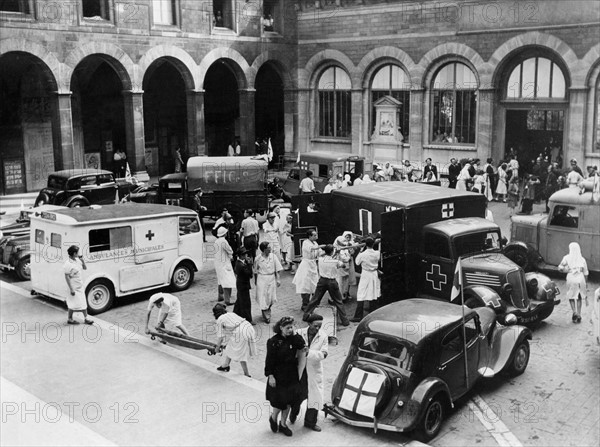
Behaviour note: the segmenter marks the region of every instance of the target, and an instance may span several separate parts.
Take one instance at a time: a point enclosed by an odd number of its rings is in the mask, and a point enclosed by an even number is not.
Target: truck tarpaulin
[[[261,158],[249,157],[210,157],[197,156],[190,157],[187,163],[187,171],[188,189],[191,191],[198,188],[202,188],[203,192],[220,191],[260,191],[264,190],[268,166],[267,162]]]

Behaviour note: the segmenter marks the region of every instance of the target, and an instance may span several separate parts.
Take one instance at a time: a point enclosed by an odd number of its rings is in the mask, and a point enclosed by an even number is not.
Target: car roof
[[[187,175],[186,173],[172,173],[170,174],[165,175],[159,179],[161,180],[159,181],[181,181],[186,179]]]
[[[422,340],[444,328],[460,321],[463,316],[463,306],[431,299],[417,298],[412,298],[387,305],[371,313],[358,325],[363,331],[380,333],[391,336],[417,344]],[[464,311],[465,317],[469,316],[475,311],[465,307]]]
[[[391,182],[377,182],[348,187],[332,191],[332,194],[337,195],[373,200],[380,203],[384,203],[401,208],[409,207],[436,201],[449,200],[455,200],[461,198],[465,198],[471,200],[478,198],[482,200],[486,199],[483,195],[471,192],[412,182],[408,182],[393,181]]]
[[[433,229],[437,232],[445,235],[451,237],[463,234],[468,234],[475,231],[478,233],[485,231],[491,231],[498,230],[498,225],[484,218],[476,217],[469,217],[467,218],[457,218],[429,224],[424,227],[429,230]]]
[[[156,218],[161,217],[185,215],[191,217],[197,216],[197,213],[190,209],[170,205],[137,203],[124,203],[126,204],[108,205],[93,205],[89,207],[71,208],[53,211],[47,214],[58,216],[56,219],[42,217],[47,220],[56,220],[64,223],[77,224],[82,224],[90,222],[100,222],[104,221],[115,222],[127,220],[139,220],[150,217]]]
[[[598,200],[594,201],[592,195],[594,194],[590,191],[587,191],[580,194],[580,188],[570,187],[555,192],[550,198],[549,201],[554,203],[561,204],[593,205],[600,206],[600,201]]]
[[[67,170],[62,170],[54,172],[49,175],[54,176],[66,178],[69,178],[88,175],[113,174],[112,172],[107,170],[89,169],[69,169]]]
[[[340,161],[344,161],[349,159],[352,161],[364,160],[364,157],[351,153],[324,152],[314,151],[316,152],[300,153],[300,159],[303,160],[308,161],[312,160],[316,162],[323,161],[323,162]]]

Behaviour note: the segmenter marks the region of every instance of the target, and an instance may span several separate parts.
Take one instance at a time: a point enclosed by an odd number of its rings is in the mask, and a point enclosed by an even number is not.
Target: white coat
[[[306,357],[299,360],[299,375],[301,375],[305,367],[306,368],[308,384],[308,391],[307,408],[311,408],[321,410],[324,404],[324,375],[322,363],[328,352],[328,334],[321,328],[313,339]],[[298,334],[302,337],[308,346],[308,327],[298,330]]]
[[[214,243],[215,251],[214,265],[218,284],[223,288],[236,288],[236,280],[231,262],[233,251],[227,240],[223,237],[218,237]]]

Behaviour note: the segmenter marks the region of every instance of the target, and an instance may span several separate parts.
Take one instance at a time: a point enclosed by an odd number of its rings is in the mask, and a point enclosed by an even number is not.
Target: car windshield
[[[59,189],[63,190],[67,181],[67,178],[58,176],[56,176],[50,175],[48,179],[48,188]]]
[[[386,340],[372,336],[365,336],[360,343],[358,353],[359,356],[402,368],[409,371],[412,363],[412,356],[407,347],[399,342]]]
[[[459,236],[454,239],[454,243],[456,251],[456,257],[461,257],[461,256],[489,251],[496,251],[501,248],[499,231],[490,231],[488,232],[483,232],[470,234]]]

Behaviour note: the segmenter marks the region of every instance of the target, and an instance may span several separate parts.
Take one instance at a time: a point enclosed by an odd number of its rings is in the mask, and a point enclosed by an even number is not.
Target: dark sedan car
[[[113,173],[105,170],[72,169],[59,171],[50,174],[48,178],[47,187],[41,190],[35,202],[35,206],[46,204],[52,204],[70,207],[78,207],[96,204],[113,204],[119,201],[133,189],[136,185],[125,180],[115,180]]]
[[[417,438],[426,442],[438,434],[445,416],[456,400],[466,394],[481,377],[491,377],[502,372],[514,376],[524,373],[529,361],[531,332],[528,328],[516,325],[504,326],[497,323],[494,311],[488,307],[474,309],[429,299],[409,299],[382,307],[362,320],[355,332],[350,350],[332,388],[332,404],[324,406],[326,413],[350,425],[397,432],[414,431]]]

